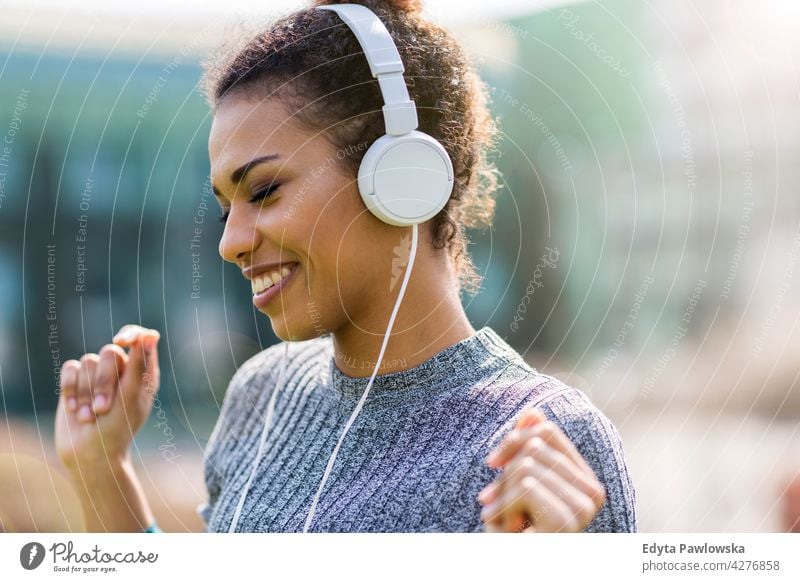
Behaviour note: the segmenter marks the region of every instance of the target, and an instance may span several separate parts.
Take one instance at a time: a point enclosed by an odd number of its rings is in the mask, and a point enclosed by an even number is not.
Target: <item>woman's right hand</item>
[[[62,365],[60,395],[56,416],[55,438],[57,454],[69,470],[91,469],[96,467],[119,464],[128,458],[130,445],[135,435],[147,419],[151,411],[160,380],[157,345],[160,335],[157,331],[134,325],[125,325],[114,338],[113,343],[105,345],[98,354],[84,354],[79,361],[69,360]]]

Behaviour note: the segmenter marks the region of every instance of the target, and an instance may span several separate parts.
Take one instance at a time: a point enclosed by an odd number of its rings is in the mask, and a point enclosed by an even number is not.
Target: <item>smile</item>
[[[275,269],[252,278],[251,285],[253,296],[253,302],[257,307],[262,308],[291,280],[294,274],[298,269],[300,263],[292,263],[283,266],[279,269]]]

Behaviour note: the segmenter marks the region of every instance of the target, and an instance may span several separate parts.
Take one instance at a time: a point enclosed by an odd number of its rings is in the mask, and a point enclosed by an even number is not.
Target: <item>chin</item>
[[[306,317],[306,320],[300,324],[294,323],[298,320],[288,317],[282,313],[275,317],[270,316],[273,332],[281,341],[294,341],[292,342],[312,340],[328,333],[317,324],[315,324]]]

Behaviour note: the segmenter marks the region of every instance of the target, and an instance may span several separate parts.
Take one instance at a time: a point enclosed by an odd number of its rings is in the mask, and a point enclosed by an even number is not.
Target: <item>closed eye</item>
[[[267,187],[254,191],[249,200],[250,203],[257,203],[272,195],[281,185],[273,183]],[[220,222],[226,222],[230,211],[229,209],[224,209],[221,217],[220,218]]]
[[[281,185],[273,183],[266,187],[258,190],[251,195],[250,202],[252,203],[260,201],[274,193]]]

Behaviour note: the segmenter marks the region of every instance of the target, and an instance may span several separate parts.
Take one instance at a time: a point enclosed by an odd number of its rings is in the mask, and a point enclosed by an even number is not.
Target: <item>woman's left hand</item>
[[[555,423],[547,420],[541,411],[531,408],[521,416],[515,428],[487,458],[487,464],[493,468],[504,468],[503,473],[480,492],[479,500],[484,506],[480,517],[485,523],[487,532],[579,532],[584,530],[601,508],[606,498],[605,490],[592,470],[571,442]]]

